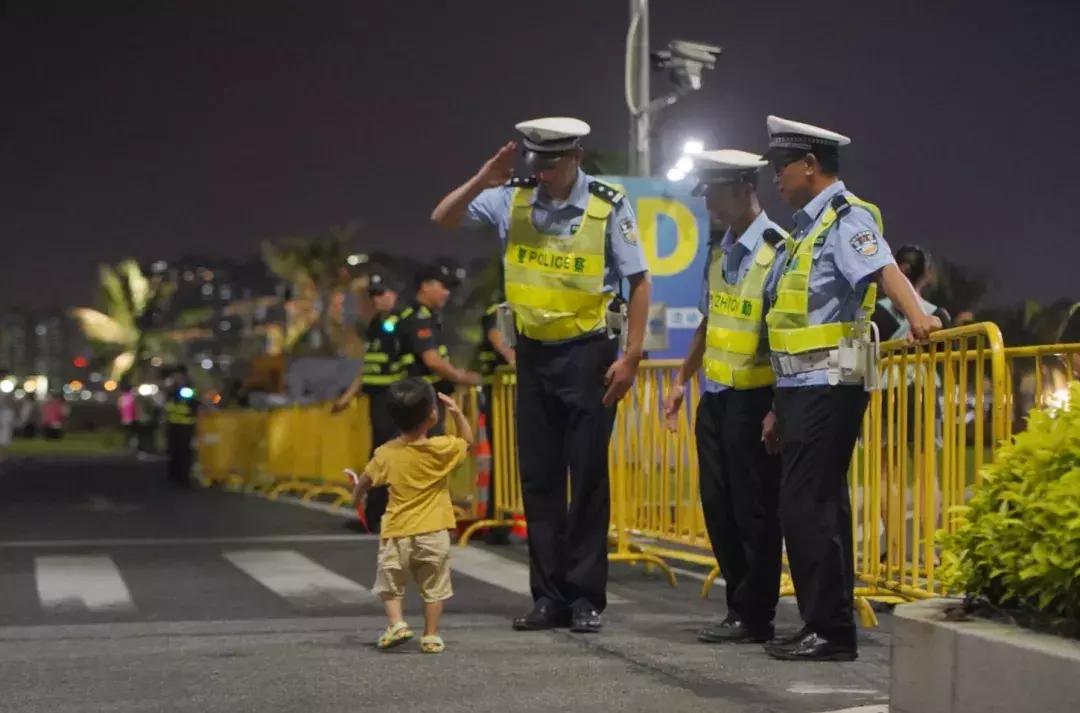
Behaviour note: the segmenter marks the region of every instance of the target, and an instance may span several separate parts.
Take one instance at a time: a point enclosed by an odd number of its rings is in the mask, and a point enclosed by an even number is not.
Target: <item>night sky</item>
[[[171,259],[183,254],[253,255],[264,237],[323,233],[331,226],[360,221],[365,248],[475,256],[493,244],[441,234],[427,222],[433,204],[513,135],[514,122],[543,115],[576,115],[593,124],[592,147],[623,150],[628,130],[622,83],[628,0],[481,1],[357,0],[337,2],[0,2],[0,265],[0,307],[64,305],[92,300],[97,263],[126,257]],[[678,37],[722,44],[726,53],[702,90],[664,113],[654,145],[655,169],[660,172],[686,137],[702,137],[710,147],[762,149],[768,113],[824,125],[854,138],[844,156],[843,175],[852,190],[882,206],[892,246],[913,241],[994,275],[995,302],[1080,294],[1074,278],[1080,258],[1075,218],[1080,150],[1080,52],[1077,48],[1080,3],[1045,0],[962,2],[652,0],[652,49]],[[766,208],[786,226],[791,217],[766,183]],[[654,94],[667,89],[667,78],[654,72]]]

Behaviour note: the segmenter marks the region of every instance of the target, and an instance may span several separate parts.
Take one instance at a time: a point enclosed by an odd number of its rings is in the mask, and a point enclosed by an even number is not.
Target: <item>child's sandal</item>
[[[430,653],[435,654],[444,652],[445,644],[442,638],[437,635],[430,635],[421,637],[421,649],[423,653]]]
[[[392,648],[402,644],[412,639],[414,634],[404,621],[387,627],[386,631],[381,635],[377,641],[377,647],[384,650]]]

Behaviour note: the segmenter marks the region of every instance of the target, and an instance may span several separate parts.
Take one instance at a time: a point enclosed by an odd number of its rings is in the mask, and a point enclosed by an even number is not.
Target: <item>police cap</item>
[[[584,121],[569,117],[546,117],[518,123],[515,128],[523,134],[523,153],[527,167],[534,172],[550,168],[560,157],[576,152],[580,147],[580,139],[589,134],[592,128]]]
[[[756,184],[757,172],[768,163],[760,156],[753,153],[731,149],[704,151],[694,156],[697,184],[693,191],[696,196],[703,196],[710,185],[746,183]]]
[[[430,280],[436,280],[442,283],[446,288],[455,288],[460,284],[460,280],[457,275],[457,272],[450,267],[444,264],[434,264],[423,267],[416,273],[415,280],[417,287]]]

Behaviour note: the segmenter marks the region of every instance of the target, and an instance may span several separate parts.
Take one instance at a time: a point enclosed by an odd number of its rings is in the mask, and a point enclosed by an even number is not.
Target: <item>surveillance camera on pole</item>
[[[723,50],[720,46],[681,40],[675,40],[670,42],[667,50],[660,50],[650,54],[656,69],[668,71],[670,78],[682,94],[698,90],[702,87],[704,70],[711,70],[715,68],[717,59]]]
[[[716,45],[683,40],[674,40],[663,50],[649,53],[648,0],[630,0],[630,24],[627,32],[625,85],[626,101],[630,119],[630,138],[631,174],[648,176],[652,172],[649,152],[651,115],[673,104],[682,96],[702,88],[704,71],[714,69],[722,48]],[[649,61],[651,57],[653,68],[666,70],[677,91],[649,100]]]

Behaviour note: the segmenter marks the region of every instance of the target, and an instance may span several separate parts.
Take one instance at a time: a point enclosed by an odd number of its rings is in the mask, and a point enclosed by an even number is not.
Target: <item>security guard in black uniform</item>
[[[722,622],[702,629],[697,638],[712,643],[769,641],[774,635],[773,621],[779,594],[782,537],[778,513],[780,478],[779,441],[772,409],[774,376],[764,339],[764,287],[776,255],[776,248],[786,235],[761,209],[757,196],[758,173],[768,163],[757,155],[735,150],[716,150],[696,154],[698,184],[694,195],[704,195],[710,215],[728,228],[710,244],[701,309],[703,317],[686,358],[664,400],[671,430],[684,401],[685,386],[704,364],[705,388],[698,405],[695,426],[702,508],[712,548],[725,580],[727,614]]]
[[[400,362],[406,376],[423,378],[433,384],[437,392],[452,396],[456,385],[477,386],[482,381],[479,373],[455,367],[449,360],[449,353],[443,337],[441,313],[450,297],[450,290],[459,284],[459,280],[446,265],[435,265],[423,268],[416,274],[416,294],[414,300],[400,312],[400,321],[398,326],[401,354]]]
[[[196,400],[194,390],[188,386],[188,375],[185,367],[176,367],[168,378],[169,389],[165,403],[167,460],[167,477],[169,482],[180,487],[190,486],[190,474],[194,459],[193,442],[200,403]]]
[[[369,276],[368,294],[374,305],[376,312],[365,332],[366,347],[361,371],[346,391],[334,404],[331,412],[338,413],[345,409],[361,390],[368,396],[372,451],[398,435],[386,405],[389,386],[404,378],[398,334],[400,315],[395,312],[399,289],[395,280],[388,272],[376,272]],[[365,506],[365,518],[371,531],[377,533],[388,501],[388,491],[385,486],[369,490]]]
[[[495,442],[493,426],[494,420],[492,408],[492,386],[496,369],[503,366],[516,364],[516,357],[514,349],[503,336],[497,324],[497,313],[504,300],[498,300],[485,311],[481,321],[482,339],[478,353],[483,386],[482,391],[481,408],[484,414],[491,455],[491,462],[487,501],[488,505],[488,517],[492,517],[495,500],[495,471],[496,467]],[[490,544],[508,544],[510,535],[505,528],[493,528],[488,534],[486,541]]]
[[[517,442],[530,551],[530,582],[535,608],[513,621],[515,630],[535,630],[569,625],[573,631],[590,632],[601,629],[608,571],[607,534],[610,521],[610,485],[608,479],[608,446],[614,422],[615,404],[631,388],[640,362],[650,293],[647,270],[630,201],[617,189],[582,172],[580,139],[589,133],[589,125],[579,119],[554,117],[520,123],[530,178],[512,178],[519,151],[516,141],[506,144],[470,179],[446,196],[434,210],[431,219],[442,227],[455,228],[463,224],[495,228],[504,244],[504,290],[517,327]],[[630,284],[628,327],[622,310],[611,311],[624,277]],[[620,356],[615,332],[627,343]],[[566,499],[568,470],[571,493],[569,507]]]

